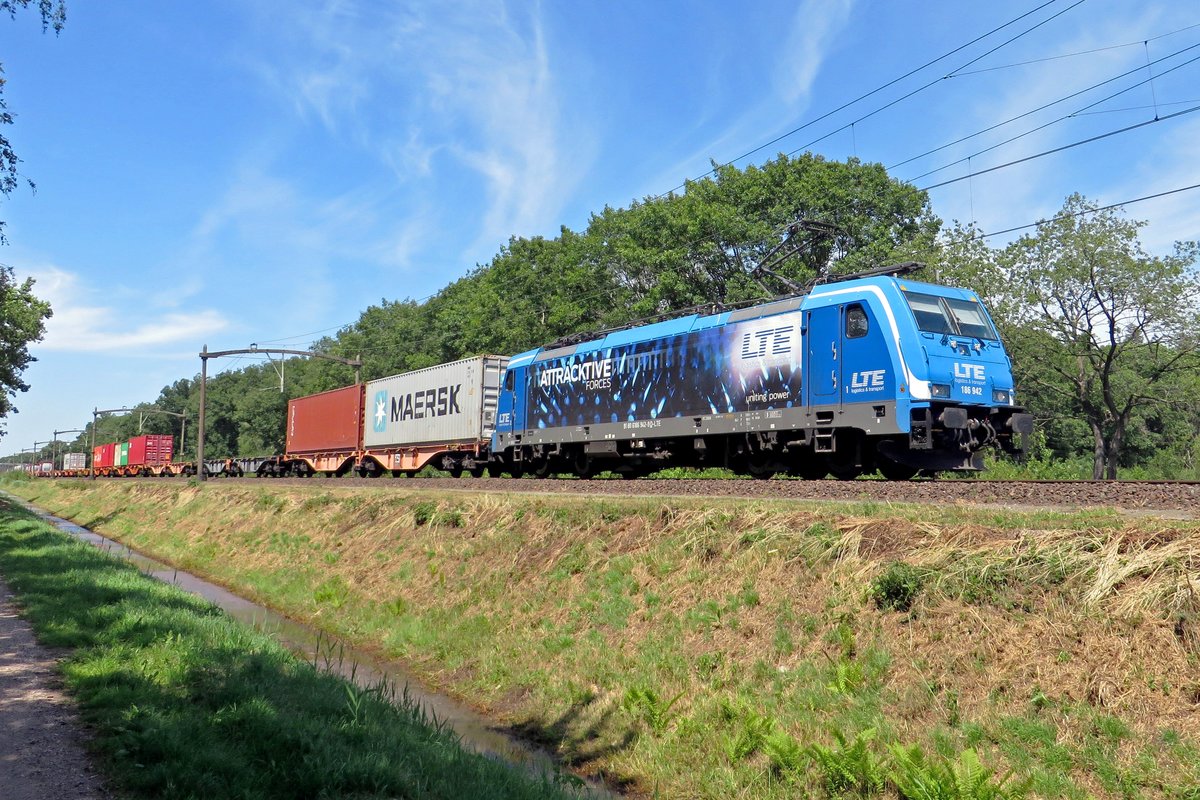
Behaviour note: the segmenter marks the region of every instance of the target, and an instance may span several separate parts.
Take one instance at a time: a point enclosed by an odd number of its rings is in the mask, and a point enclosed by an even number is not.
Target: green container
[[[118,446],[116,458],[116,466],[127,466],[129,462],[129,456],[130,442],[123,442]]]

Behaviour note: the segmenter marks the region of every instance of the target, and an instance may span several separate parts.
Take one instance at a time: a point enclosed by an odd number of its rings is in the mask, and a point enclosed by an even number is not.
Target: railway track
[[[896,502],[934,504],[991,504],[1044,507],[1114,507],[1129,510],[1190,512],[1189,516],[1200,516],[1200,481],[1050,481],[1016,480],[927,480],[905,481],[862,480],[849,481],[665,479],[615,480],[472,478],[375,479],[346,477],[341,479],[301,478],[212,478],[217,482],[253,482],[257,484],[316,486],[324,482],[337,486],[402,487],[425,487],[429,489],[603,495],[643,495],[814,500]]]

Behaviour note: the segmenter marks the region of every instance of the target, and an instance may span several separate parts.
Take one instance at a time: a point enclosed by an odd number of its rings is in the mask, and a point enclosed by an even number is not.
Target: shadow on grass
[[[589,713],[595,704],[595,697],[575,702],[555,719],[528,719],[503,729],[506,733],[538,744],[557,754],[567,766],[587,772],[592,764],[629,749],[637,738],[636,732],[628,728],[616,741],[610,738],[612,730],[609,724],[615,709],[610,707],[594,717]],[[635,781],[605,774],[604,783],[617,791],[624,792],[636,787]]]
[[[90,530],[95,530],[104,525],[111,522],[121,516],[124,512],[126,508],[120,508],[112,512],[99,516],[87,521],[78,523],[80,526]]]

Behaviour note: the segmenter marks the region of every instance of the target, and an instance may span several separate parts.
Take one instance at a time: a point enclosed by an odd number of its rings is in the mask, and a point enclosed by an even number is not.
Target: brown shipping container
[[[359,450],[361,438],[361,412],[364,387],[360,384],[289,401],[286,436],[286,455],[349,451]]]

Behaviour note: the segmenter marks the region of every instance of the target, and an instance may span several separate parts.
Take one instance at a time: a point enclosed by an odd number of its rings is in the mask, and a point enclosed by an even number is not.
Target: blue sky
[[[0,454],[15,452],[91,420],[91,410],[153,400],[163,385],[199,372],[198,351],[268,344],[301,348],[383,299],[423,298],[493,256],[511,236],[556,235],[561,225],[582,230],[591,212],[662,192],[769,141],[1040,5],[1044,0],[1005,3],[749,0],[745,3],[566,0],[545,3],[216,0],[204,3],[70,0],[64,33],[43,35],[33,13],[0,20],[6,101],[17,118],[6,130],[38,192],[21,189],[0,204],[9,242],[0,254],[56,311],[26,377],[33,389],[17,398]],[[1155,118],[1200,106],[1200,61],[1163,73],[1200,54],[1200,28],[1200,0],[1055,2],[942,62],[744,160],[743,165],[799,149],[893,165],[1131,69],[1141,72],[891,171],[921,187]],[[1107,204],[1200,182],[1200,111],[930,191],[933,209],[945,222],[975,220],[986,232],[1021,225],[1053,213],[1073,190]],[[1152,253],[1167,253],[1175,240],[1200,238],[1200,190],[1130,206],[1129,216],[1150,221],[1142,240]],[[956,74],[878,114],[866,115],[1059,12],[1064,13]],[[1146,79],[1148,59],[1156,80],[986,154],[977,152]],[[921,173],[971,157],[931,176]]]

